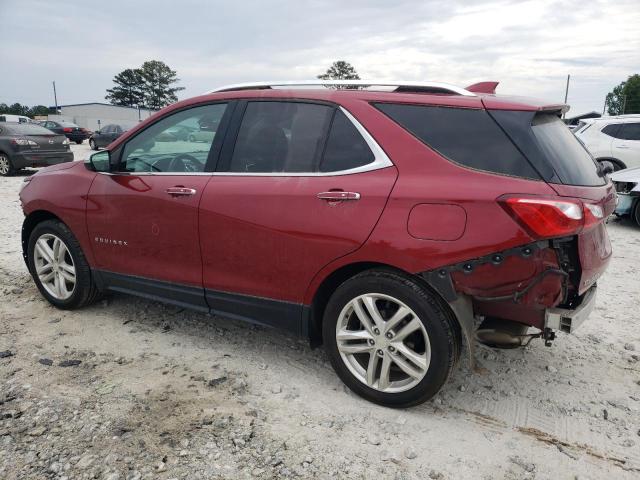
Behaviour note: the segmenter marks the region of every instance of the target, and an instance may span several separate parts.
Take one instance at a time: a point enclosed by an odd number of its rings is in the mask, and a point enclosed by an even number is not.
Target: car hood
[[[76,168],[81,165],[83,165],[83,162],[71,161],[50,166],[39,169],[34,175],[40,175],[50,173],[57,171],[64,170],[72,168]]]
[[[635,168],[630,168],[618,171],[610,175],[611,180],[615,182],[640,182],[640,167],[633,167]]]

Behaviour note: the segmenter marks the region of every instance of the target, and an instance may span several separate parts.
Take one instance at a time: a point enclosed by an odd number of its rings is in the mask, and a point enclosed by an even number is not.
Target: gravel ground
[[[348,478],[415,479],[637,479],[640,475],[640,335],[638,331],[640,279],[640,229],[628,221],[612,220],[609,228],[615,255],[600,285],[598,305],[592,317],[574,337],[561,334],[550,349],[537,340],[525,349],[502,351],[480,348],[476,355],[488,373],[471,374],[465,358],[436,399],[409,410],[392,410],[373,405],[352,395],[335,376],[323,351],[310,349],[304,342],[275,331],[117,294],[91,307],[75,312],[58,311],[45,302],[32,283],[21,258],[20,229],[22,217],[17,194],[22,177],[0,178],[0,387],[0,479],[32,478],[87,479]],[[79,160],[89,151],[84,145],[73,147]]]

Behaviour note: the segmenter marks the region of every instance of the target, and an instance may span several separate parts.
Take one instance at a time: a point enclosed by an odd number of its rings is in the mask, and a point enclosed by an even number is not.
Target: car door
[[[198,206],[205,187],[210,178],[209,163],[217,157],[222,139],[220,128],[213,134],[209,142],[189,143],[164,134],[166,130],[179,124],[192,122],[205,118],[215,118],[220,125],[229,107],[225,102],[192,107],[163,117],[134,136],[110,154],[119,162],[117,171],[107,174],[97,174],[89,193],[87,212],[87,225],[92,243],[96,266],[103,281],[117,289],[130,290],[207,310],[202,289],[202,267],[198,231]]]
[[[94,136],[94,140],[97,147],[103,147],[109,144],[110,142],[108,139],[109,133],[111,129],[111,125],[106,125],[99,130]]]
[[[302,303],[305,292],[315,274],[328,263],[359,248],[369,235],[382,212],[398,173],[381,149],[359,123],[345,111],[332,105],[289,101],[250,101],[239,105],[225,144],[219,169],[205,188],[200,209],[200,237],[203,259],[203,283],[209,305],[213,310],[297,331],[300,326]]]
[[[627,167],[635,167],[640,166],[640,122],[634,122],[621,124],[612,143],[612,156],[623,161]]]

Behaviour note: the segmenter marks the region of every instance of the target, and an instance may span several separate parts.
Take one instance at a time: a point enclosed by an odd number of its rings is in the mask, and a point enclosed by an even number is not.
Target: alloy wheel
[[[5,155],[0,155],[0,175],[6,175],[9,173],[10,169],[10,165],[8,157]]]
[[[47,233],[40,236],[36,242],[34,248],[34,262],[36,273],[44,289],[53,297],[58,300],[66,300],[72,295],[76,285],[76,271],[73,259],[66,244],[58,237],[53,234]]]
[[[396,393],[409,390],[421,382],[428,370],[431,357],[431,349],[428,335],[422,322],[412,309],[398,299],[387,295],[371,293],[359,296],[349,301],[341,311],[336,327],[336,340],[338,350],[343,362],[356,379],[373,389],[386,393]]]

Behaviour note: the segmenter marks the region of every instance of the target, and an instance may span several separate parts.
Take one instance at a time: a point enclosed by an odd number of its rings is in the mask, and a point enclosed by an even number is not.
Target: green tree
[[[614,88],[611,92],[607,94],[606,101],[607,112],[611,115],[630,114],[640,113],[640,74],[634,74]]]
[[[181,87],[174,86],[179,80],[176,72],[163,62],[155,60],[143,62],[140,72],[143,82],[144,102],[147,107],[154,109],[159,109],[178,100],[176,93],[185,89]]]
[[[338,60],[333,63],[327,70],[325,73],[317,76],[318,79],[329,80],[361,80],[357,72],[353,66],[349,63],[342,60]]]
[[[107,94],[105,97],[111,104],[116,105],[133,107],[144,106],[145,102],[144,81],[141,69],[126,69],[113,77],[114,87],[111,89],[107,89]]]
[[[37,115],[47,115],[50,113],[48,107],[43,105],[37,105],[30,108],[28,116],[32,117],[32,118]]]

